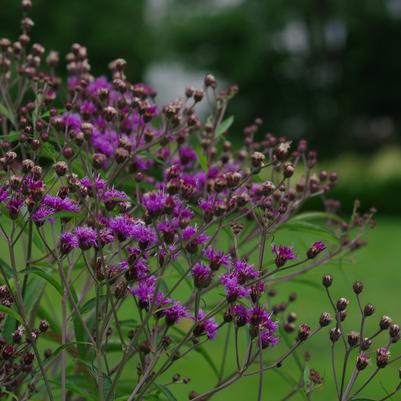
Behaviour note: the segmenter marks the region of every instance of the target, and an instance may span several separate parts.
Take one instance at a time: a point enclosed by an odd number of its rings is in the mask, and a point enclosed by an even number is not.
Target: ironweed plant
[[[374,311],[373,305],[361,306],[362,283],[353,285],[362,317],[356,332],[343,333],[348,299],[333,300],[329,289],[333,278],[327,274],[323,279],[335,318],[325,311],[311,327],[305,322],[296,327],[297,315],[288,310],[298,297],[291,293],[288,302],[273,302],[280,285],[363,246],[362,234],[373,225],[374,209],[360,215],[358,205],[347,221],[336,214],[339,204],[326,196],[337,182],[336,172],[316,171],[317,156],[304,139],[295,144],[283,137],[260,133],[262,122],[258,119],[244,130],[244,144],[237,150],[227,138],[234,117],[226,117],[227,105],[238,89],[219,90],[215,77],[206,74],[202,88],[188,87],[182,97],[160,108],[155,101],[156,91],[147,85],[130,83],[124,72],[125,62],[122,58],[110,63],[111,79],[91,76],[86,48],[75,43],[67,57],[67,81],[65,85],[55,72],[60,56],[52,50],[46,57],[43,45],[30,43],[30,0],[22,0],[22,33],[16,41],[0,39],[1,140],[0,147],[1,270],[0,304],[0,398],[12,400],[162,400],[175,401],[178,387],[187,386],[188,399],[195,401],[207,400],[245,376],[259,375],[258,400],[278,399],[268,388],[263,392],[264,374],[285,369],[288,358],[294,358],[300,370],[300,379],[288,388],[287,400],[300,391],[308,400],[324,380],[320,373],[308,367],[309,355],[301,359],[297,353],[310,338],[319,334],[330,338],[337,400],[354,400],[390,361],[390,348],[399,338],[399,327],[383,316],[376,334],[365,334],[365,322]],[[199,354],[210,366],[209,376],[216,375],[214,386],[194,385],[195,379],[175,369],[179,360],[193,360]],[[305,212],[303,208],[310,198],[322,198],[323,211]],[[387,330],[390,339],[375,351],[368,351],[376,337]],[[276,241],[277,232],[287,229],[293,234],[289,244]],[[214,341],[221,341],[221,353],[212,358],[207,350]],[[293,246],[298,237],[317,237],[303,248]],[[208,104],[208,116],[202,119],[198,111],[200,102]],[[375,358],[376,369],[366,378],[362,373]],[[341,343],[344,347],[343,367],[338,366]]]

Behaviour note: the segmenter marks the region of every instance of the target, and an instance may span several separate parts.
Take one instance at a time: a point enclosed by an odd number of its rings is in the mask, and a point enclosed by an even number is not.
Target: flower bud
[[[348,344],[352,347],[358,344],[360,335],[359,334],[358,332],[352,331],[350,332],[349,332],[347,336]]]
[[[316,241],[318,242],[314,242],[307,252],[307,256],[309,259],[313,259],[314,258],[319,254],[326,249],[326,248],[325,244],[321,241]]]
[[[330,330],[329,337],[330,335],[330,339],[334,344],[341,336],[341,330],[338,328],[333,328]]]
[[[362,371],[363,370],[368,366],[370,361],[368,357],[365,353],[361,353],[357,358],[356,367],[358,371]]]
[[[60,162],[55,163],[54,168],[56,172],[56,173],[59,177],[63,176],[67,173],[68,169],[68,167],[66,163],[62,161],[58,161]]]
[[[392,320],[389,316],[385,316],[384,314],[380,320],[379,325],[381,330],[385,330],[389,328],[392,322]]]
[[[327,274],[323,276],[322,281],[323,285],[327,288],[331,286],[333,281],[333,277],[329,274]]]
[[[368,304],[366,305],[365,306],[363,312],[366,317],[373,315],[373,314],[375,310],[375,308],[373,304]]]
[[[363,290],[364,287],[362,282],[358,281],[353,284],[353,290],[355,294],[360,294]]]
[[[349,302],[346,298],[342,297],[340,298],[339,298],[336,304],[337,311],[342,312],[340,311],[344,311],[347,307],[349,303]]]
[[[330,324],[330,323],[332,320],[332,318],[330,314],[326,312],[323,312],[320,317],[319,321],[320,327],[325,327]]]
[[[379,369],[386,367],[390,359],[390,353],[387,348],[383,347],[380,347],[376,352],[376,364]]]
[[[397,337],[399,335],[400,331],[400,326],[397,324],[391,324],[391,326],[389,328],[389,333],[391,337]]]
[[[309,325],[305,324],[301,324],[299,327],[297,339],[297,341],[301,342],[306,340],[309,336],[311,332],[311,329]]]

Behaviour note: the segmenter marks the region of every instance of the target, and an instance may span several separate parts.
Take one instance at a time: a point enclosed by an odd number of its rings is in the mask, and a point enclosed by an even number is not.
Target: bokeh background
[[[161,104],[182,94],[187,84],[199,86],[206,71],[215,74],[221,85],[238,84],[241,91],[232,102],[228,112],[236,117],[229,134],[233,141],[241,141],[243,127],[259,116],[264,120],[264,130],[294,138],[306,137],[320,153],[322,167],[339,171],[340,183],[333,195],[342,201],[344,211],[350,211],[354,198],[360,198],[363,207],[376,206],[379,211],[378,228],[369,234],[371,244],[337,271],[338,293],[350,295],[350,286],[354,278],[364,279],[370,288],[372,300],[377,303],[378,313],[391,313],[401,322],[399,304],[401,240],[401,0],[101,0],[35,0],[32,16],[36,24],[32,35],[34,40],[65,55],[73,42],[80,42],[88,48],[93,74],[107,74],[107,64],[118,56],[128,60],[128,74],[131,80],[149,83],[157,88]],[[19,32],[16,22],[20,18],[19,2],[15,0],[0,0],[0,36],[16,37]],[[322,295],[316,287],[299,289],[307,293],[297,311],[303,319],[312,321],[327,305],[320,302]],[[313,367],[319,368],[326,377],[327,386],[314,399],[325,396],[328,401],[332,390],[328,362],[329,352],[323,339],[316,339]],[[222,401],[233,399],[251,399],[256,393],[256,381],[249,379],[216,397]],[[395,377],[389,373],[364,394],[377,400],[393,387]],[[277,389],[282,396],[283,378],[274,376],[267,379],[267,385]],[[203,364],[186,367],[187,373],[198,373]],[[321,271],[309,277],[316,282],[320,280]],[[221,349],[217,344],[212,346],[217,359]],[[283,298],[294,288],[288,288],[282,294]],[[202,377],[205,384],[213,380],[209,377]]]

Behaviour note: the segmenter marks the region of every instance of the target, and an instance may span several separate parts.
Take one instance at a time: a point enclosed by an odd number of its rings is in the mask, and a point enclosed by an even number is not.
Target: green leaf
[[[72,315],[75,337],[77,340],[78,344],[78,348],[81,356],[84,358],[87,350],[88,350],[88,347],[84,347],[82,343],[86,342],[85,341],[85,330],[79,316],[78,315],[75,311],[74,307],[70,299],[70,297],[68,297],[70,308],[73,313]],[[77,304],[77,299],[78,299],[74,286],[71,284],[69,288],[71,295],[74,300],[75,304]]]
[[[160,384],[154,383],[154,386],[157,387],[158,390],[165,395],[168,401],[177,401],[177,400],[171,391],[165,386]]]
[[[195,348],[195,351],[199,353],[205,360],[211,368],[216,375],[217,378],[219,378],[219,371],[214,361],[213,360],[204,348],[200,347],[201,348]]]
[[[216,138],[217,139],[225,133],[230,127],[233,124],[234,120],[234,116],[231,116],[222,121],[221,124],[217,127],[215,136]]]
[[[323,291],[323,287],[317,283],[311,280],[303,279],[295,278],[297,279],[293,279],[292,282],[301,284],[306,285],[310,287],[314,288],[320,291]]]
[[[53,145],[48,142],[46,142],[42,144],[40,151],[41,156],[43,156],[51,159],[54,161],[55,161],[59,153],[54,147]]]
[[[208,171],[208,163],[207,158],[204,152],[201,148],[198,148],[197,151],[196,151],[199,163],[202,169],[206,172]]]
[[[4,105],[0,103],[0,114],[1,114],[11,121],[13,122],[14,120],[14,118],[12,114],[8,109],[8,108],[4,106]]]
[[[29,267],[31,268],[24,269],[19,272],[19,273],[32,274],[39,276],[45,280],[57,290],[60,295],[63,295],[63,291],[61,286],[54,277],[53,277],[48,273],[42,269],[35,267]]]
[[[95,297],[87,301],[80,309],[80,311],[82,315],[89,312],[94,311],[96,307],[96,302],[97,298]],[[103,295],[99,297],[99,304],[103,304],[107,299],[107,295]]]
[[[292,219],[287,222],[281,225],[277,230],[285,229],[290,231],[306,233],[315,234],[322,238],[325,238],[331,241],[338,242],[338,239],[334,233],[328,229],[318,225],[303,221],[294,221]]]
[[[291,220],[314,220],[318,219],[329,220],[334,220],[339,222],[343,222],[344,220],[340,217],[334,214],[325,212],[306,212],[298,215],[292,218]]]
[[[176,261],[171,261],[171,263],[176,270],[180,275],[182,277],[183,277],[185,273],[185,269],[181,266],[181,264]],[[191,291],[192,289],[192,282],[189,278],[187,274],[184,278],[184,280],[188,286]]]
[[[13,273],[11,266],[2,258],[0,256],[0,262],[1,270],[2,268],[6,275],[6,276],[11,277]]]
[[[10,131],[7,135],[3,135],[2,134],[1,139],[4,140],[11,142],[16,140],[19,139],[20,135],[20,133],[16,131]]]
[[[3,305],[0,305],[0,312],[2,312],[12,317],[22,323],[23,323],[23,318],[15,311],[10,308],[7,307]]]

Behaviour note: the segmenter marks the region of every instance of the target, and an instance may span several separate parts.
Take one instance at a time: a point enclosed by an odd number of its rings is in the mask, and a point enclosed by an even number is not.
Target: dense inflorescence
[[[297,297],[291,293],[288,303],[272,303],[278,285],[364,245],[361,234],[373,224],[374,209],[360,215],[357,205],[348,222],[336,214],[338,204],[326,196],[338,181],[335,172],[316,171],[317,156],[304,139],[296,143],[269,133],[262,135],[260,118],[243,131],[243,144],[237,146],[228,140],[233,118],[225,116],[229,100],[237,93],[237,87],[219,91],[216,79],[208,73],[201,88],[188,87],[182,97],[162,107],[156,103],[156,91],[147,85],[128,81],[123,58],[110,63],[111,77],[92,77],[86,48],[75,43],[67,55],[67,86],[56,74],[59,57],[53,50],[46,56],[42,45],[30,43],[29,32],[34,23],[27,15],[31,7],[30,0],[23,0],[22,35],[15,41],[0,39],[0,121],[2,133],[0,147],[0,226],[8,260],[1,264],[2,336],[0,346],[0,382],[4,397],[13,392],[26,401],[39,392],[48,399],[79,400],[80,392],[71,384],[72,378],[102,401],[125,395],[129,401],[172,394],[167,385],[190,382],[188,377],[175,374],[171,383],[163,384],[165,375],[177,361],[206,347],[208,342],[220,337],[226,344],[216,386],[189,394],[190,400],[205,400],[245,375],[260,374],[269,369],[278,369],[301,345],[331,321],[329,313],[323,313],[314,330],[304,322],[296,331],[296,316],[292,311],[286,320],[282,315]],[[306,233],[308,248],[275,240],[277,232],[286,229]],[[311,369],[307,384],[303,378],[297,386],[309,394],[324,382],[318,371]],[[284,337],[294,345],[267,365],[263,358]],[[59,345],[43,357],[36,343],[40,333]],[[322,198],[325,212],[305,212],[301,211],[310,198]],[[384,367],[389,357],[388,347],[377,350],[377,367]],[[235,356],[234,371],[225,375],[229,346]],[[203,116],[197,112],[200,102],[208,103],[210,115]],[[343,299],[337,304],[338,316],[343,316],[348,303]],[[356,365],[363,368],[370,357],[361,352]],[[52,299],[57,296],[60,316],[54,316]],[[330,334],[333,341],[342,335],[338,326]],[[360,343],[357,335],[348,338],[354,348]],[[243,351],[238,337],[243,337],[248,345]],[[118,359],[109,357],[110,352],[118,352]],[[257,394],[261,400],[262,380]],[[132,364],[138,368],[133,375]]]

